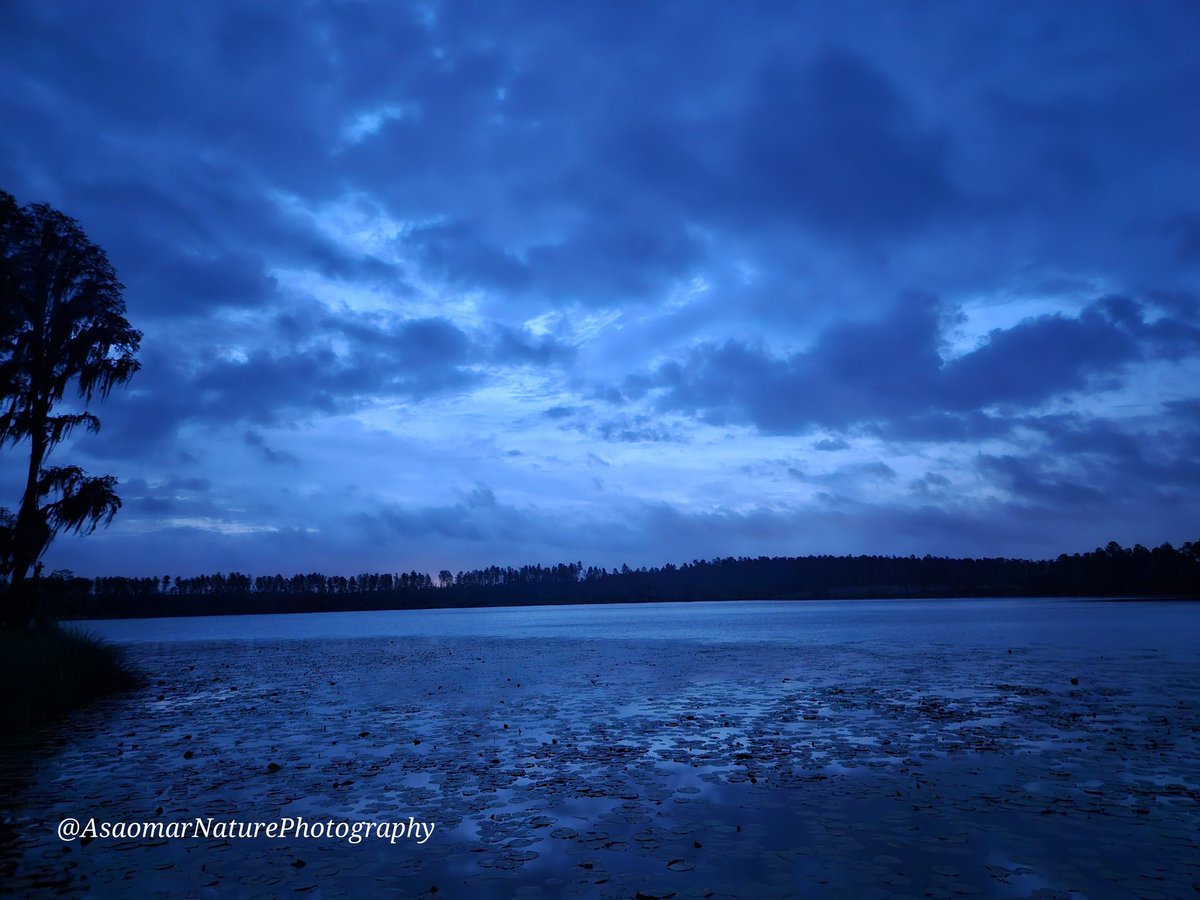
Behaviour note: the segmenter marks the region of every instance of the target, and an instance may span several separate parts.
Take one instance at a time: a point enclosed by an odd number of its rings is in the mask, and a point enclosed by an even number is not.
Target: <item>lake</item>
[[[433,610],[420,610],[108,620],[78,623],[82,628],[117,642],[393,637],[466,637],[626,639],[651,637],[666,640],[741,642],[765,641],[804,644],[954,642],[960,646],[992,646],[1003,641],[1091,651],[1111,645],[1122,648],[1139,643],[1166,651],[1189,653],[1195,651],[1198,617],[1195,603],[1034,598],[1008,599],[797,601],[608,604]]]
[[[6,795],[0,864],[15,890],[72,894],[334,896],[394,890],[409,896],[827,896],[1166,897],[1190,894],[1200,878],[1200,603],[974,599],[970,600],[642,604],[97,621],[84,627],[125,645],[132,662],[151,676],[145,689],[92,707],[1,756]],[[54,830],[65,817],[139,823],[319,822],[349,830],[356,823],[429,823],[434,830],[394,841],[323,836],[137,835],[61,843]]]

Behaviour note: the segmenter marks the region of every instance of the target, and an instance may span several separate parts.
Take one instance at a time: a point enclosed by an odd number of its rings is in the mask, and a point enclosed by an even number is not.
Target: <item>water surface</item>
[[[82,621],[79,626],[117,642],[135,642],[383,637],[387,636],[626,639],[637,638],[730,642],[835,643],[870,642],[914,645],[953,642],[961,646],[993,646],[1005,642],[1047,645],[1068,649],[1143,646],[1181,653],[1194,649],[1200,604],[1176,601],[1128,601],[1032,598],[1028,599],[976,599],[718,602],[536,606],[470,609],[378,611]]]
[[[151,681],[139,692],[84,710],[28,746],[0,753],[4,821],[0,873],[16,893],[163,896],[353,896],[395,891],[404,896],[763,897],[828,896],[1105,898],[1187,896],[1200,878],[1200,648],[1200,604],[1043,600],[942,600],[622,605],[102,621],[88,627],[121,642]],[[438,825],[424,846],[316,840],[103,840],[62,845],[53,830],[64,816],[174,822],[191,818],[385,820],[414,817]]]

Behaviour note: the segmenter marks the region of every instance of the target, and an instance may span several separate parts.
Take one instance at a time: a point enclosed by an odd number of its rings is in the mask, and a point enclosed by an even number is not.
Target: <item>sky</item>
[[[87,575],[419,571],[560,562],[636,567],[720,556],[859,554],[1051,557],[1103,545],[1195,541],[1200,520],[1200,6],[1190,2],[838,2],[307,2],[101,3],[10,0],[0,6],[0,190],[67,212],[107,254],[124,286],[129,321],[144,332],[138,375],[95,409],[104,428],[57,447],[51,460],[118,477],[124,506],[110,528],[85,538],[59,537],[45,564]],[[0,453],[0,503],[13,507],[21,485],[18,452]]]

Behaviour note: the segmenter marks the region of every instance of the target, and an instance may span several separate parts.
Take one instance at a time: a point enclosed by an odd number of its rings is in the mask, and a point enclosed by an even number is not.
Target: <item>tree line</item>
[[[42,579],[49,610],[63,618],[89,618],[295,612],[705,600],[889,598],[1009,596],[1120,596],[1200,598],[1200,543],[1125,548],[1112,541],[1095,551],[1038,561],[1019,559],[873,556],[731,557],[656,567],[606,569],[575,562],[551,566],[491,567],[455,573],[368,573],[347,577],[317,573],[255,577],[237,572],[193,577],[83,578],[62,570]]]

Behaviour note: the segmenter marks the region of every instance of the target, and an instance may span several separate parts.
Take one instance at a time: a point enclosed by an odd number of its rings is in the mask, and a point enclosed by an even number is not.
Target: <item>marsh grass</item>
[[[105,695],[139,686],[141,679],[129,666],[120,647],[68,627],[54,625],[30,630],[0,629],[0,734],[19,734],[58,717],[67,711]]]

